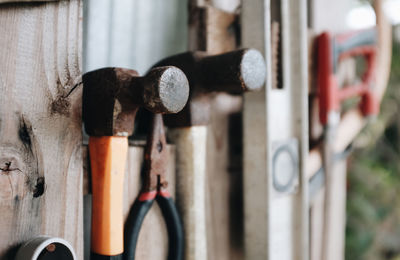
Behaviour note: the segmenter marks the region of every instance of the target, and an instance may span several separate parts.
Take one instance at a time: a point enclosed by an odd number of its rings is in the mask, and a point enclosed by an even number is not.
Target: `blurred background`
[[[400,0],[386,0],[384,9],[393,26],[393,50],[390,80],[381,108],[381,113],[375,121],[363,130],[354,143],[348,164],[347,210],[346,239],[346,259],[369,259],[373,260],[388,259],[400,259],[400,177],[400,24]],[[155,1],[141,0],[88,0],[83,2],[86,20],[84,24],[84,71],[90,71],[101,67],[114,66],[135,68],[142,75],[152,64],[164,57],[187,50],[188,20],[187,0],[160,0]],[[336,32],[367,28],[375,25],[375,14],[371,5],[372,1],[362,0],[318,1],[314,0],[313,8],[325,12],[312,12],[310,18],[316,31],[327,29]],[[339,13],[328,12],[328,5],[341,5],[340,9],[347,11]]]
[[[346,259],[400,259],[400,148],[400,40],[400,26],[395,25],[393,32],[393,52],[390,78],[388,87],[381,106],[381,111],[376,121],[363,130],[354,143],[354,151],[349,159],[347,205],[346,250]],[[396,15],[400,18],[400,10]]]
[[[393,25],[393,44],[391,70],[389,82],[381,107],[381,111],[375,122],[364,129],[355,141],[353,146],[354,150],[349,159],[348,172],[346,241],[346,259],[400,259],[400,132],[400,25],[400,1],[391,0],[385,3],[385,11]],[[346,22],[349,28],[360,29],[374,25],[375,15],[369,1],[353,0],[347,13]]]

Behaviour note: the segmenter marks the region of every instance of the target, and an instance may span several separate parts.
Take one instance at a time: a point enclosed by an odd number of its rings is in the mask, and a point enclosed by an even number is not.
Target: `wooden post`
[[[0,258],[12,259],[16,248],[22,243],[40,234],[64,238],[69,241],[76,251],[79,259],[83,258],[82,231],[82,205],[81,96],[81,1],[76,0],[48,3],[20,3],[0,5],[0,163]]]
[[[241,125],[242,117],[240,111],[242,107],[242,97],[223,94],[218,94],[211,100],[211,110],[210,120],[207,131],[206,183],[205,187],[206,201],[206,223],[208,259],[243,259],[243,218],[242,209],[243,205],[241,184],[242,180],[242,136]],[[210,54],[218,54],[233,50],[238,47],[236,43],[237,31],[233,30],[237,17],[236,13],[240,2],[236,0],[215,0],[207,3],[203,1],[191,1],[191,13],[190,17],[194,18],[189,25],[189,49],[194,50],[203,50]]]
[[[264,53],[267,61],[267,83],[263,93],[250,93],[245,95],[244,104],[244,172],[245,237],[245,249],[246,259],[308,259],[308,196],[306,175],[306,156],[308,152],[308,79],[307,22],[306,1],[287,0],[283,1],[253,0],[244,0],[242,6],[242,41],[244,46],[255,47]],[[298,160],[297,186],[289,192],[279,193],[273,185],[273,148],[277,142],[285,142],[291,139],[296,139],[298,143]],[[272,88],[271,81],[273,74],[271,60],[271,46],[270,11],[280,4],[281,16],[281,32],[280,36],[282,61],[282,89]]]
[[[330,201],[325,200],[325,214],[329,215],[330,220],[329,224],[325,222],[323,231],[325,234],[327,240],[321,240],[325,243],[322,247],[322,257],[319,259],[330,260],[343,260],[345,255],[344,249],[346,218],[346,188],[347,166],[347,160],[345,159],[336,163],[332,166],[332,170],[330,173],[334,176],[329,184],[332,192]],[[328,192],[326,188],[324,192]]]

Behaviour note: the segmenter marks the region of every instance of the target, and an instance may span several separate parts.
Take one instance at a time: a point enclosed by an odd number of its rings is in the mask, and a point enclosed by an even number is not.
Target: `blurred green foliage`
[[[376,120],[363,130],[355,142],[355,150],[349,161],[347,208],[346,247],[346,260],[362,260],[400,259],[400,43],[393,43],[393,50],[390,81],[385,96],[381,105],[381,112]]]

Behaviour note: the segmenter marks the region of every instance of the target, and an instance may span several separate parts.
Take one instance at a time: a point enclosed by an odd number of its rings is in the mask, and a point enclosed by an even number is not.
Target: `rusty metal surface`
[[[120,135],[127,136],[132,134],[134,126],[134,120],[137,112],[140,107],[144,107],[154,113],[175,113],[181,110],[184,106],[188,98],[189,91],[188,82],[182,71],[173,67],[160,67],[153,69],[143,77],[139,77],[137,71],[120,68],[105,68],[86,73],[83,77],[83,119],[85,123],[85,128],[87,133],[92,136],[105,136]]]
[[[145,150],[144,179],[143,192],[158,190],[162,188],[166,188],[168,183],[166,182],[165,177],[166,172],[168,163],[168,155],[166,139],[164,129],[163,119],[161,114],[153,114],[151,129],[148,136]]]
[[[253,49],[242,49],[218,55],[209,55],[205,52],[188,52],[169,57],[157,63],[154,67],[159,66],[171,65],[182,69],[188,78],[190,87],[189,102],[181,112],[176,115],[166,116],[165,120],[166,126],[177,127],[208,124],[209,119],[209,100],[210,93],[217,92],[225,92],[231,94],[240,94],[247,91],[255,91],[261,89],[265,81],[265,64],[264,59],[260,53]]]

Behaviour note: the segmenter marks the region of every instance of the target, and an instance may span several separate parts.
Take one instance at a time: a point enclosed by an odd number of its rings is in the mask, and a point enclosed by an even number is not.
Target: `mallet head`
[[[189,93],[189,85],[185,75],[180,69],[170,66],[165,67],[156,67],[149,71],[145,76],[139,77],[137,71],[120,68],[105,68],[86,73],[83,77],[83,119],[86,131],[91,136],[127,136],[132,134],[134,126],[134,122],[135,116],[139,108],[143,107],[154,113],[177,113],[183,108],[187,101]]]
[[[187,52],[169,57],[157,63],[155,66],[175,66],[181,69],[185,74],[189,80],[190,90],[189,102],[182,111],[175,115],[165,117],[165,123],[169,126],[177,127],[181,126],[202,125],[207,124],[209,117],[209,104],[208,97],[210,92],[225,92],[231,94],[241,94],[247,91],[256,91],[262,88],[265,82],[266,72],[266,67],[264,59],[261,53],[254,49],[242,49],[218,55],[209,55],[205,52]]]

